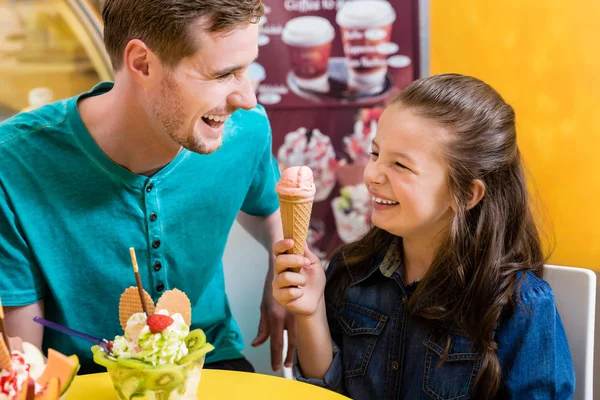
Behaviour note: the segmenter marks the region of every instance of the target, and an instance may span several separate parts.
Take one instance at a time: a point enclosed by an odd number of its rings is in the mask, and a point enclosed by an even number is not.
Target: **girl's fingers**
[[[306,277],[301,274],[288,271],[286,271],[279,274],[274,278],[273,283],[273,289],[281,289],[289,287],[298,286],[302,287],[306,285]]]
[[[304,257],[290,254],[278,255],[275,261],[275,273],[279,274],[289,269],[300,268],[305,266],[310,265],[310,260]]]
[[[302,297],[304,293],[304,289],[299,287],[287,287],[279,290],[279,298],[280,304],[286,305],[289,303]]]
[[[288,250],[293,248],[294,244],[294,241],[290,239],[284,239],[273,244],[273,248],[272,249],[273,253],[277,256],[284,253]]]

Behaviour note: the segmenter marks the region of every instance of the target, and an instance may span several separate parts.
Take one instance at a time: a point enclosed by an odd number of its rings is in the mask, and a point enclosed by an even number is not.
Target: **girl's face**
[[[451,207],[451,199],[447,177],[447,168],[443,153],[443,138],[448,135],[447,129],[432,121],[419,116],[409,109],[393,104],[382,115],[379,122],[376,136],[373,141],[371,157],[364,171],[365,182],[372,196],[373,206],[372,221],[375,226],[405,239],[417,239],[434,240],[437,235],[446,231],[450,226],[454,212]]]

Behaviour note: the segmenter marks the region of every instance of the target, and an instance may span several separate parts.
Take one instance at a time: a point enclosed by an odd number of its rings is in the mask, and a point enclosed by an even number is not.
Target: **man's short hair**
[[[125,47],[130,40],[138,39],[144,42],[160,59],[166,66],[174,66],[183,58],[194,54],[199,48],[200,44],[194,39],[193,30],[202,29],[208,32],[221,32],[225,33],[245,24],[258,22],[265,12],[261,0],[106,0],[102,14],[104,25],[104,42],[114,70],[119,70],[122,66]],[[198,18],[208,17],[201,26],[198,22]]]

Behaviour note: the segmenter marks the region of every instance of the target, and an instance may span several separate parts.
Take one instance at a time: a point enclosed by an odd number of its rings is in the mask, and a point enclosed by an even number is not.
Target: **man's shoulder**
[[[21,139],[35,137],[36,134],[45,132],[47,130],[54,130],[65,122],[68,116],[67,107],[69,99],[67,99],[48,104],[29,112],[22,112],[0,123],[0,149],[5,148],[19,142]]]
[[[271,133],[271,129],[268,117],[266,111],[263,106],[259,105],[255,108],[248,110],[239,109],[230,116],[230,129],[238,134],[247,135],[251,135],[254,139],[261,138],[266,139],[270,137]]]
[[[233,112],[232,117],[236,120],[249,120],[262,121],[268,124],[268,118],[266,110],[262,105],[258,104],[257,106],[249,110],[239,109],[234,113]]]

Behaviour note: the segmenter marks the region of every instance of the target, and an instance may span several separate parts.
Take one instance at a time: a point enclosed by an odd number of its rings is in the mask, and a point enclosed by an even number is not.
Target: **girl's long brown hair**
[[[432,329],[445,335],[449,333],[450,328],[458,328],[469,336],[482,356],[481,367],[475,383],[475,398],[494,398],[500,386],[502,372],[496,353],[497,345],[494,339],[495,325],[514,308],[513,298],[517,290],[517,272],[529,270],[542,277],[544,259],[540,238],[532,213],[521,157],[517,144],[514,111],[493,88],[478,79],[454,74],[445,74],[421,79],[414,82],[394,99],[390,107],[408,108],[419,115],[437,122],[448,128],[451,133],[445,141],[445,155],[448,167],[448,187],[457,207],[452,223],[428,270],[408,304],[412,315],[425,321]],[[338,255],[349,270],[370,265],[375,255],[385,251],[393,236],[389,233],[374,227],[359,241],[344,246]],[[477,178],[485,184],[485,196],[475,207],[467,210],[467,203],[471,195],[471,184]],[[337,278],[346,280],[342,290],[347,286],[348,274]]]

